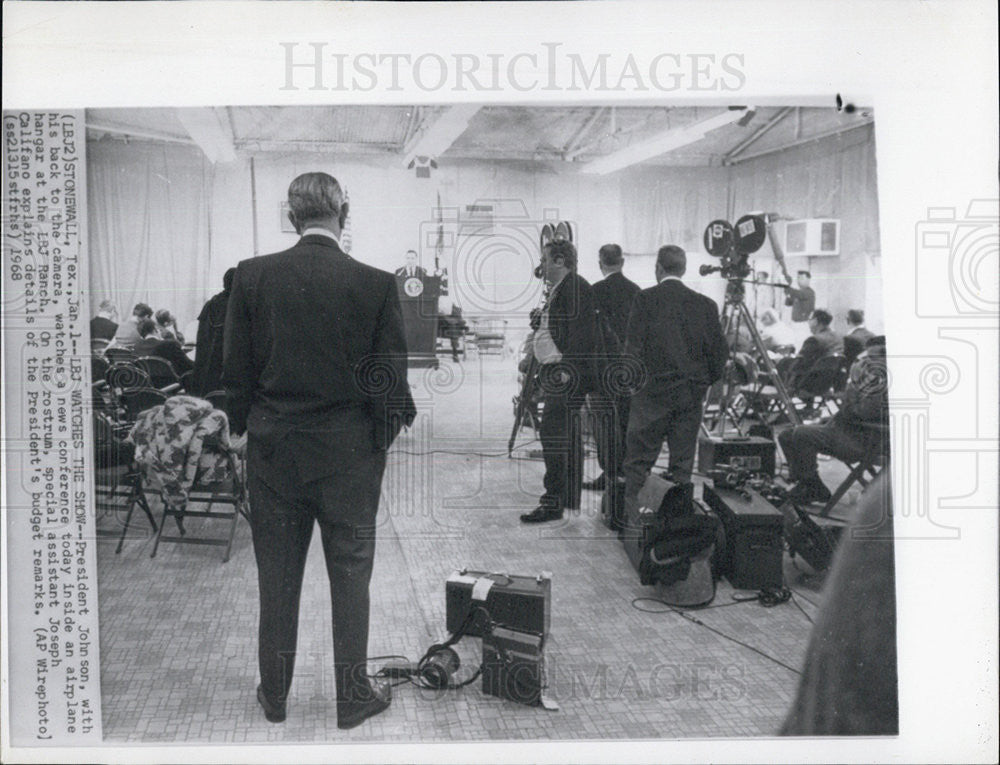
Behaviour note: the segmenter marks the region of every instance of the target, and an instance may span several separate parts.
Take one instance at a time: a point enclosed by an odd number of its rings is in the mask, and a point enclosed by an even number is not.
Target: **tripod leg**
[[[795,426],[802,425],[801,420],[792,403],[786,388],[778,373],[776,368],[767,351],[756,327],[750,320],[749,312],[742,299],[737,305],[738,310],[747,322],[747,327],[753,341],[758,354],[762,360],[776,390],[780,401],[790,422]]]

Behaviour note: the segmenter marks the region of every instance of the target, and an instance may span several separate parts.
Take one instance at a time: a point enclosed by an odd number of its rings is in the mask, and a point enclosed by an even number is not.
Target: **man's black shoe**
[[[529,513],[523,514],[519,517],[522,523],[539,523],[563,519],[563,510],[540,506]]]
[[[606,487],[606,476],[602,473],[599,477],[591,481],[586,481],[582,483],[582,487],[584,490],[597,491],[603,491]]]
[[[826,503],[832,496],[829,490],[818,477],[801,480],[788,493],[788,499],[794,503],[802,504],[819,503]]]
[[[266,719],[270,722],[275,723],[280,723],[285,721],[286,717],[286,711],[285,706],[271,703],[265,696],[262,686],[260,684],[257,689],[257,699],[265,714]]]
[[[356,727],[368,719],[384,711],[390,706],[392,697],[391,686],[385,682],[373,681],[371,687],[371,698],[362,702],[338,702],[338,729],[350,729]]]

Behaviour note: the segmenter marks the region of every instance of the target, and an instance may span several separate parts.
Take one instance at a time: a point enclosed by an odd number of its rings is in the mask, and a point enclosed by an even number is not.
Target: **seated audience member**
[[[193,393],[202,396],[222,388],[223,353],[225,320],[229,297],[236,269],[231,267],[225,273],[223,279],[223,291],[215,295],[206,302],[198,317],[198,329],[196,341],[196,352],[192,385]]]
[[[778,439],[789,466],[790,478],[795,484],[788,496],[798,503],[826,502],[832,494],[819,477],[817,469],[817,453],[827,454],[846,462],[857,461],[876,445],[887,443],[884,431],[888,424],[887,376],[884,335],[871,339],[866,350],[852,366],[844,396],[839,410],[828,423],[793,427],[779,434]]]
[[[114,345],[128,349],[133,349],[135,345],[142,337],[138,330],[138,325],[142,320],[147,319],[151,320],[153,312],[150,306],[144,303],[139,303],[134,306],[133,315],[120,324],[113,339]]]
[[[161,339],[166,340],[175,340],[179,345],[184,345],[184,337],[177,326],[176,319],[168,309],[161,309],[156,312],[155,317],[157,325],[157,331]]]
[[[776,311],[772,307],[763,311],[760,317],[760,334],[766,350],[774,353],[780,348],[795,347],[794,331],[787,324],[780,320]]]
[[[161,340],[157,334],[155,321],[147,318],[139,322],[138,329],[141,339],[134,344],[133,351],[137,357],[152,356],[162,358],[170,362],[175,372],[179,376],[193,369],[193,364],[176,340]]]
[[[90,329],[91,339],[112,340],[115,336],[117,330],[119,326],[118,321],[118,314],[117,307],[109,300],[103,300],[100,305],[97,314],[90,322]]]
[[[865,327],[865,315],[863,310],[857,309],[852,309],[847,312],[846,321],[849,329],[844,338],[844,354],[849,363],[854,361],[864,349],[866,344],[876,335]]]
[[[796,389],[817,360],[823,357],[832,355],[843,354],[844,350],[843,338],[831,330],[832,316],[826,311],[822,309],[816,309],[809,320],[809,327],[811,334],[804,342],[795,360],[790,373],[792,391]]]

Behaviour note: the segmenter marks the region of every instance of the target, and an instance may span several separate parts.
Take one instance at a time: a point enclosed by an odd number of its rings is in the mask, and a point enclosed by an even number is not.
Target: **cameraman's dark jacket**
[[[654,287],[642,290],[634,299],[629,319],[625,354],[643,367],[646,379],[641,392],[648,396],[669,396],[680,386],[699,389],[707,388],[722,377],[728,353],[727,344],[720,325],[718,309],[714,301],[688,288],[677,279],[666,278]]]
[[[575,272],[569,272],[555,288],[548,305],[548,329],[554,343],[563,358],[557,364],[541,365],[540,376],[543,390],[558,390],[568,387],[555,381],[550,381],[546,378],[557,371],[566,372],[572,377],[567,392],[570,396],[582,396],[595,390],[598,380],[595,341],[596,328],[594,304],[591,285]]]

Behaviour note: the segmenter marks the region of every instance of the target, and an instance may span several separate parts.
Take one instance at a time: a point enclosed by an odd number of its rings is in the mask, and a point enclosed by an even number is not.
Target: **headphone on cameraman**
[[[540,235],[540,253],[543,254],[547,246],[554,241],[567,241],[571,243],[574,241],[572,226],[569,222],[563,221],[559,221],[554,226],[550,223],[546,223],[542,228]],[[541,279],[544,274],[543,267],[541,263],[533,270],[535,278]]]

